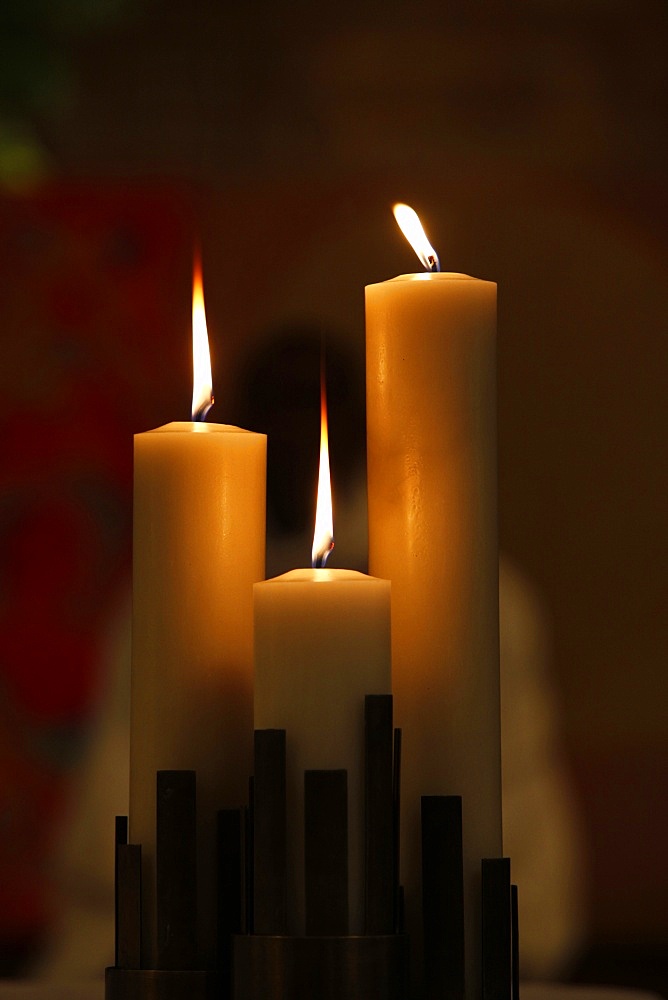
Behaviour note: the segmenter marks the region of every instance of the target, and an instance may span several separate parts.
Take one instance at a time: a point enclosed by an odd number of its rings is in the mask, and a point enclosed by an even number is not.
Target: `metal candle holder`
[[[409,1000],[408,937],[403,929],[403,895],[399,880],[399,826],[401,731],[393,728],[391,695],[370,695],[365,698],[364,823],[365,867],[363,935],[348,934],[347,771],[311,770],[304,775],[304,838],[305,936],[288,934],[287,893],[286,731],[261,729],[254,733],[254,775],[250,782],[248,807],[218,813],[217,864],[217,968],[199,968],[196,911],[196,779],[193,771],[161,771],[157,773],[156,887],[157,969],[141,969],[142,906],[141,846],[127,843],[127,818],[116,820],[116,964],[106,970],[106,1000],[300,1000],[316,996],[321,1000]],[[424,947],[423,1000],[465,1000],[462,799],[457,796],[425,796],[421,802]],[[516,887],[511,887],[508,858],[482,860],[482,1000],[519,1000]]]

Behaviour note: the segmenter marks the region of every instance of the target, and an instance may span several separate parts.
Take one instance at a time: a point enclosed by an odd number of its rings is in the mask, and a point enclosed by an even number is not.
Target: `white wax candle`
[[[252,770],[252,585],[264,577],[266,437],[230,426],[178,421],[135,437],[133,612],[130,807],[130,839],[142,845],[144,914],[142,947],[144,967],[155,968],[155,786],[157,769],[194,769],[197,773],[197,794],[199,927],[202,963],[212,965],[215,946],[215,811],[223,807],[239,807],[247,801],[247,782]]]
[[[480,860],[502,853],[498,631],[498,564],[496,506],[496,383],[495,360],[496,285],[457,273],[426,273],[401,276],[366,288],[369,559],[371,573],[391,580],[393,676],[396,722],[403,729],[401,871],[406,894],[407,930],[417,940],[420,932],[419,801],[421,794],[454,794],[463,796],[464,867],[466,920],[467,996],[479,996],[480,956]]]
[[[288,862],[288,931],[293,934],[305,933],[303,851],[303,786],[305,769],[346,769],[348,773],[348,797],[350,934],[363,932],[364,869],[364,699],[366,694],[388,694],[391,689],[390,648],[390,584],[385,580],[375,579],[354,571],[321,568],[296,570],[254,586],[255,624],[255,729],[285,728],[287,747]]]

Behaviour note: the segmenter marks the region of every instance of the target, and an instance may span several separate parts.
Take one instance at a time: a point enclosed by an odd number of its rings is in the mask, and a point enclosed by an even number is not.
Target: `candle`
[[[156,771],[160,769],[195,769],[197,782],[198,914],[201,960],[205,968],[213,962],[215,942],[215,810],[245,803],[248,777],[252,770],[252,585],[264,577],[266,437],[234,427],[201,422],[212,401],[201,277],[196,271],[193,298],[193,347],[195,372],[192,422],[175,422],[135,437],[132,681],[130,771],[130,839],[142,846],[143,908],[143,967],[156,967],[155,864]]]
[[[393,677],[396,723],[403,728],[401,876],[405,886],[408,931],[415,941],[420,935],[419,795],[451,794],[463,796],[463,814],[467,996],[479,995],[480,867],[482,857],[497,857],[502,853],[498,631],[498,568],[496,502],[495,284],[455,273],[438,273],[438,258],[419,226],[416,250],[430,273],[408,274],[366,288],[369,548],[370,572],[391,579]]]
[[[363,925],[364,871],[363,823],[364,819],[364,699],[367,694],[387,694],[391,690],[390,643],[390,584],[385,580],[375,579],[355,571],[324,567],[333,542],[325,399],[323,391],[319,486],[313,554],[314,568],[295,570],[254,586],[255,632],[255,679],[254,716],[256,729],[278,728],[286,730],[286,777],[288,820],[288,933],[305,933],[304,872],[304,770],[309,769],[347,769],[348,794],[348,888],[350,933],[361,933]]]

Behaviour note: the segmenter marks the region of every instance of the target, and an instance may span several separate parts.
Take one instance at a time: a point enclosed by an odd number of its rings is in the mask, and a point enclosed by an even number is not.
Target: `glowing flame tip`
[[[319,470],[315,527],[312,551],[312,568],[325,568],[328,557],[334,546],[331,483],[328,444],[327,410],[324,377],[321,377],[321,426]]]
[[[200,262],[196,259],[193,276],[192,325],[193,347],[193,380],[192,421],[204,421],[209,410],[213,404],[212,377],[203,292],[202,274]]]
[[[404,235],[415,251],[419,259],[427,270],[433,272],[440,272],[440,264],[438,256],[428,240],[418,215],[409,205],[398,203],[393,206],[393,212],[396,220]]]

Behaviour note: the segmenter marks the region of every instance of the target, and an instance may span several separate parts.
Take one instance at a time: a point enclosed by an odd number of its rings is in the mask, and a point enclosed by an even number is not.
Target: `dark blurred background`
[[[586,941],[571,977],[666,989],[668,942],[667,470],[665,456],[668,313],[668,8],[663,0],[558,0],[406,5],[366,0],[329,6],[111,0],[5,0],[0,11],[0,303],[2,460],[0,510],[0,970],[18,971],[41,949],[55,906],[48,870],[72,779],[86,749],[105,678],[101,649],[130,580],[131,433],[190,414],[190,287],[193,246],[201,242],[216,391],[215,421],[249,423],[262,412],[242,389],[272,382],[256,359],[272,344],[326,331],[334,352],[348,359],[349,380],[333,390],[332,461],[334,482],[352,490],[363,448],[363,285],[417,268],[389,213],[393,200],[408,200],[421,214],[444,267],[499,281],[500,544],[534,583],[549,616],[555,678],[562,708],[564,748],[581,809],[589,868]],[[277,482],[271,510],[277,530],[293,528]]]

